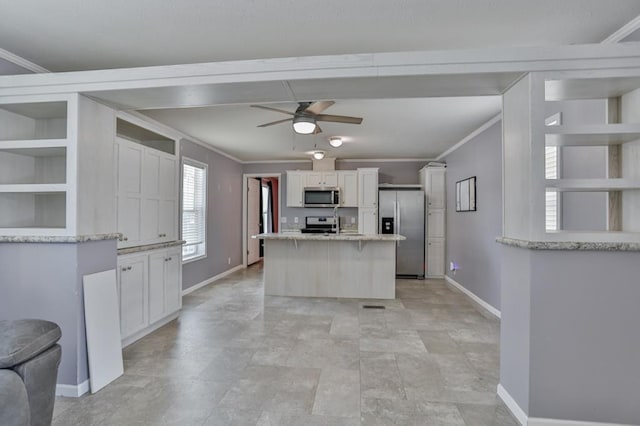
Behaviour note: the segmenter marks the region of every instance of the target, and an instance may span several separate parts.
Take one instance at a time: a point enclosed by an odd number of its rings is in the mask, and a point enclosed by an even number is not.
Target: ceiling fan
[[[314,102],[299,102],[298,108],[293,112],[261,105],[251,105],[251,107],[274,111],[293,116],[290,118],[284,119],[259,125],[256,127],[266,127],[285,122],[292,121],[294,132],[301,134],[316,134],[322,132],[321,128],[317,124],[318,121],[352,124],[361,124],[363,119],[359,117],[355,117],[336,115],[322,114],[322,112],[334,104],[334,101],[318,101]]]

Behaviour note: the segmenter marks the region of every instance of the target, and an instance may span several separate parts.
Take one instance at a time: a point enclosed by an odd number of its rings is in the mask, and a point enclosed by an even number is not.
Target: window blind
[[[182,239],[186,241],[183,247],[183,259],[186,260],[193,257],[204,255],[205,251],[206,235],[206,168],[186,163],[183,166],[183,187],[182,222]]]
[[[545,196],[545,227],[546,231],[557,231],[559,226],[559,199],[557,191],[547,190]],[[558,179],[558,147],[545,147],[545,179]]]

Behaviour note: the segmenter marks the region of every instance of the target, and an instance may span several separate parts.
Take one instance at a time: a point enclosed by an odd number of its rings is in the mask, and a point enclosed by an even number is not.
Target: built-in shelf
[[[603,124],[601,125],[561,126],[550,126],[546,128],[546,133],[545,144],[548,146],[594,146],[615,145],[633,141],[640,139],[640,125],[632,124]]]
[[[54,101],[50,102],[37,102],[6,104],[0,104],[0,121],[11,124],[0,127],[0,141],[23,141],[47,139],[65,139],[67,136],[67,125],[68,109],[66,101]]]
[[[54,192],[64,192],[68,189],[66,184],[4,184],[0,186],[0,193],[29,193],[38,194]]]
[[[555,190],[561,192],[603,192],[640,189],[640,180],[634,179],[629,179],[615,178],[613,179],[546,179],[545,184],[547,190]]]
[[[632,77],[585,78],[580,78],[557,80],[549,80],[545,81],[545,100],[550,101],[572,100],[583,99],[598,99],[618,97],[635,89],[640,88],[640,77]]]
[[[67,146],[67,139],[32,139],[30,140],[0,140],[0,151],[12,151],[34,149],[57,148],[63,148]],[[26,154],[29,155],[42,155],[40,154]]]

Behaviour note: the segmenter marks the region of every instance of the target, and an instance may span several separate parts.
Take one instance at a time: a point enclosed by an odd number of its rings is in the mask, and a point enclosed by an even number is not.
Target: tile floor
[[[178,319],[124,349],[125,374],[97,394],[76,398],[57,398],[53,425],[312,425],[464,425],[473,426],[518,424],[496,396],[499,365],[499,321],[479,313],[464,295],[451,289],[441,280],[397,280],[397,300],[379,301],[272,297],[263,295],[261,265],[256,265],[183,297],[183,311]],[[386,306],[384,310],[361,308],[366,303]]]

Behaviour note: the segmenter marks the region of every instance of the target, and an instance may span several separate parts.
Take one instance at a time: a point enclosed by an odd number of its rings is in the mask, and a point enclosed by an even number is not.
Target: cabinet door
[[[161,199],[166,200],[177,200],[177,162],[175,158],[166,156],[160,157],[159,178],[159,194]]]
[[[445,170],[435,169],[437,170],[427,170],[427,200],[429,209],[445,209]]]
[[[427,276],[434,277],[440,277],[444,275],[444,239],[429,239],[427,243],[427,261],[426,270]]]
[[[378,173],[377,169],[358,169],[358,186],[359,200],[358,207],[363,208],[377,208],[378,194]]]
[[[287,172],[287,180],[286,199],[286,203],[287,207],[303,207],[303,188],[305,183],[304,179],[306,178],[304,172],[292,171],[294,172]]]
[[[181,277],[181,250],[172,249],[168,251],[168,259],[165,263],[165,314],[167,315],[179,310],[182,304],[181,296],[182,292],[180,275]]]
[[[341,191],[341,205],[344,207],[358,207],[358,176],[357,171],[340,171],[338,174],[338,186]]]
[[[362,234],[378,234],[377,208],[359,208],[358,213],[358,232]]]
[[[168,257],[167,252],[163,251],[149,256],[149,323],[151,324],[160,319],[165,315],[165,267]]]
[[[322,173],[322,184],[323,186],[334,187],[338,187],[338,173],[336,172],[324,172],[326,173]]]
[[[160,230],[159,226],[160,216],[160,199],[158,198],[143,197],[142,202],[141,236],[141,239],[144,244],[154,243],[160,241]]]
[[[149,197],[160,198],[160,165],[161,157],[160,152],[150,149],[144,149],[144,157],[142,175],[142,192],[144,197]]]
[[[177,231],[178,227],[177,220],[177,201],[163,199],[160,203],[158,235],[161,241],[175,241],[177,238]]]
[[[124,339],[141,330],[148,325],[148,293],[147,256],[140,256],[119,262],[119,281],[121,333]]]
[[[143,152],[143,147],[119,138],[116,142],[117,158],[117,185],[118,193],[123,194],[141,194],[142,190],[142,174]]]
[[[122,240],[118,242],[118,247],[127,247],[139,245],[141,237],[142,203],[140,195],[122,193],[118,195],[116,202],[117,206],[117,231],[122,234]]]
[[[305,173],[306,177],[304,186],[309,187],[318,187],[323,186],[322,173],[320,172],[307,172]]]
[[[428,212],[427,226],[428,232],[428,238],[444,238],[445,234],[445,214],[444,210],[434,210],[430,209]]]

